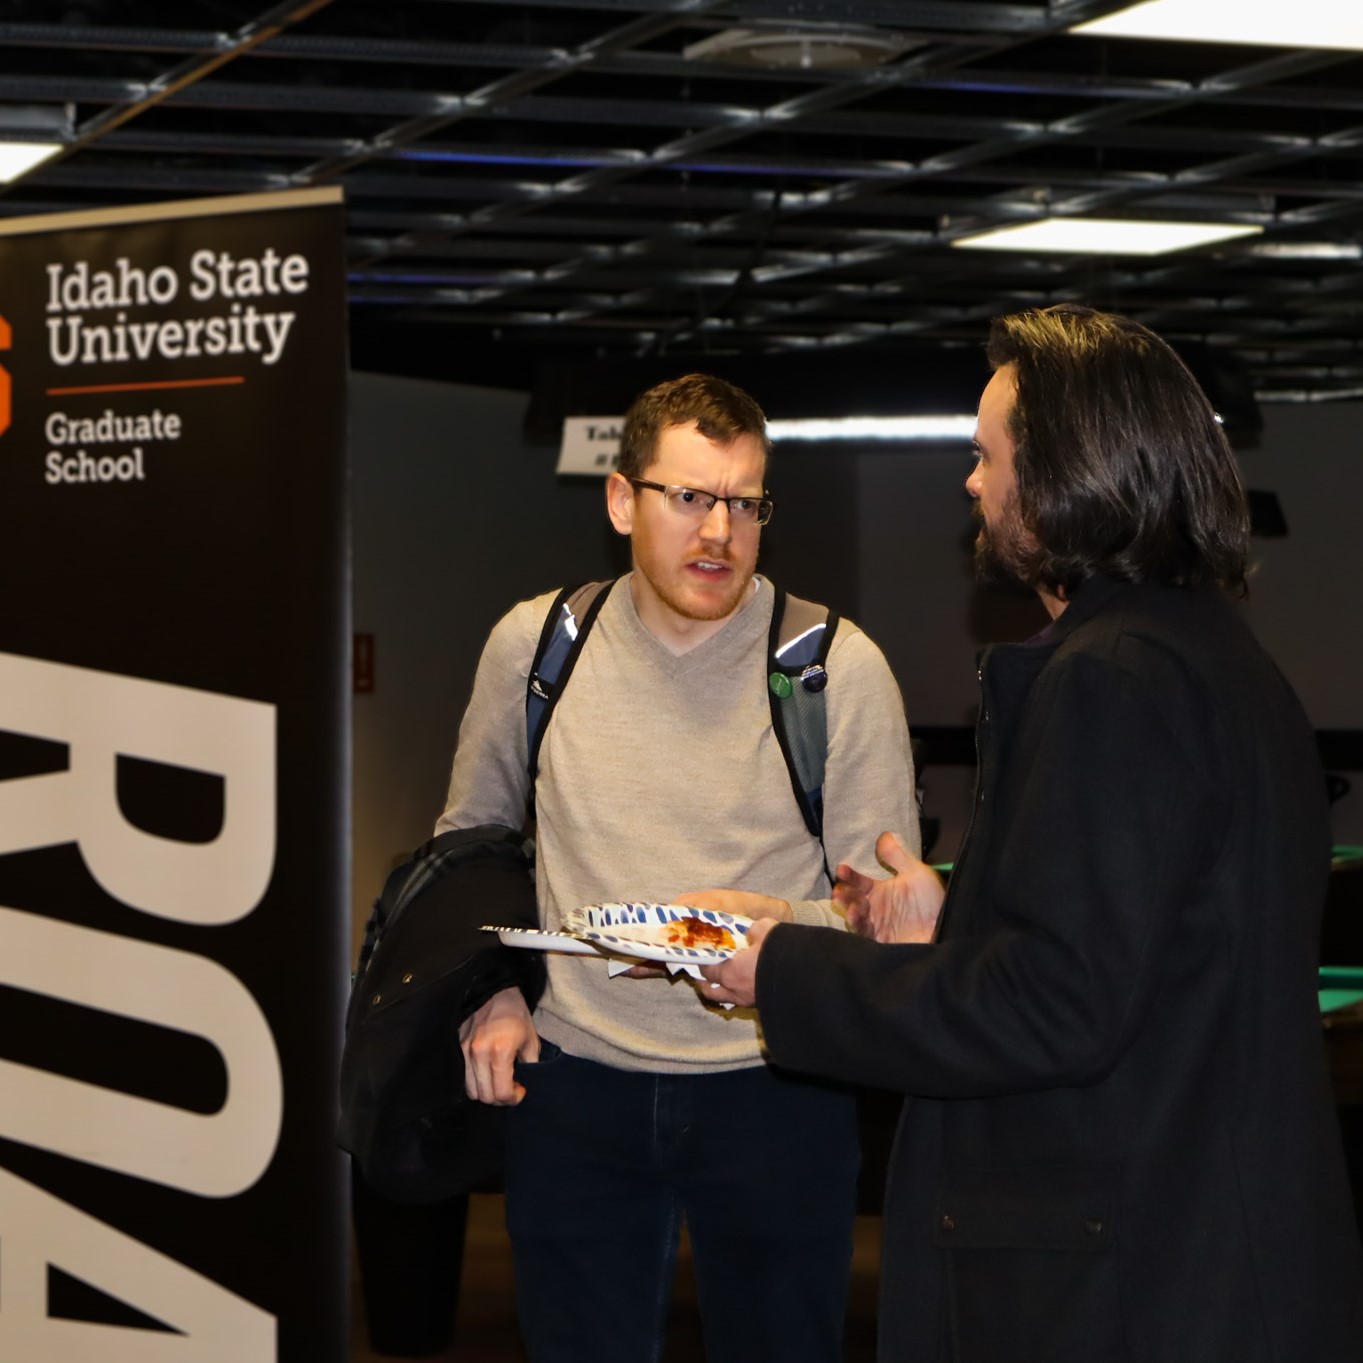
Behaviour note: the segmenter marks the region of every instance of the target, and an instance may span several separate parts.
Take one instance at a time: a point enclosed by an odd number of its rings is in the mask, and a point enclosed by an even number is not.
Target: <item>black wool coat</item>
[[[1036,642],[992,648],[983,664],[977,802],[934,945],[886,947],[828,929],[779,926],[762,945],[756,988],[767,1045],[776,1064],[906,1092],[887,1193],[880,1354],[885,1363],[1356,1363],[1363,1355],[1363,1265],[1329,1088],[1316,991],[1318,928],[1329,861],[1328,815],[1313,735],[1290,688],[1221,593],[1092,580]]]

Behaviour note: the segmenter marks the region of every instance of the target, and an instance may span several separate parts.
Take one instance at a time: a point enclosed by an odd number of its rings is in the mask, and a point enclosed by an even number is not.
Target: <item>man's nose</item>
[[[732,538],[732,522],[727,501],[717,500],[703,519],[700,529],[701,537],[707,541],[726,542]]]
[[[980,468],[978,462],[965,481],[964,486],[969,496],[978,500],[981,491],[979,479]]]

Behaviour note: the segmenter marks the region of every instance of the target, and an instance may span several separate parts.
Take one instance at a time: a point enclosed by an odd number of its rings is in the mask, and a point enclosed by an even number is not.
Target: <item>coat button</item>
[[[954,1218],[950,1215],[942,1215],[940,1222],[940,1227],[943,1232],[952,1232],[955,1228],[955,1223]]]
[[[1104,1224],[1101,1220],[1095,1219],[1089,1219],[1084,1222],[1084,1229],[1088,1234],[1095,1235],[1101,1235],[1104,1229]]]

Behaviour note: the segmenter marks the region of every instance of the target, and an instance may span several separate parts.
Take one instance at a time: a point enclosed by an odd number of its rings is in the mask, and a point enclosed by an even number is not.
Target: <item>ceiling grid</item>
[[[919,3],[906,0],[496,0],[0,0],[0,135],[32,139],[34,109],[62,128],[63,154],[0,190],[0,216],[337,183],[346,193],[353,327],[420,337],[514,372],[542,357],[892,349],[907,342],[978,346],[987,317],[1013,307],[1076,299],[1123,311],[1178,339],[1233,351],[1266,400],[1363,396],[1363,53],[1085,37],[1069,28],[1122,7],[1113,0]],[[1052,215],[1184,219],[1261,228],[1257,235],[1160,257],[960,251],[959,238]]]

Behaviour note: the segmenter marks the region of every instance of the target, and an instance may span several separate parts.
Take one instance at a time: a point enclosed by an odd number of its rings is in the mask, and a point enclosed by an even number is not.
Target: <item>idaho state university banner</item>
[[[347,1339],[345,1198],[333,1126],[348,935],[349,741],[343,240],[339,191],[322,190],[13,221],[0,226],[0,1148],[0,1359],[26,1363],[340,1363]]]

